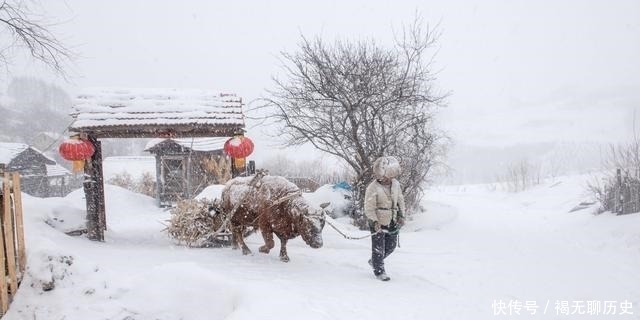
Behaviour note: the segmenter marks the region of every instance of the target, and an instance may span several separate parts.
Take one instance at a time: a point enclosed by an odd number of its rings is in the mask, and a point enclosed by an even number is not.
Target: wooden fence
[[[606,186],[604,191],[605,197],[603,205],[604,209],[610,211],[619,215],[640,212],[640,179],[631,175],[623,174],[621,169],[617,169],[615,180],[610,183]]]
[[[2,180],[2,188],[0,194],[0,262],[4,271],[4,276],[0,275],[0,302],[1,316],[7,312],[10,303],[17,291],[25,271],[26,263],[25,244],[23,227],[22,204],[20,186],[20,177],[18,173],[14,173],[4,172]]]
[[[318,189],[320,185],[317,182],[310,178],[300,177],[286,177],[286,179],[297,185],[299,188],[305,192],[314,192]]]

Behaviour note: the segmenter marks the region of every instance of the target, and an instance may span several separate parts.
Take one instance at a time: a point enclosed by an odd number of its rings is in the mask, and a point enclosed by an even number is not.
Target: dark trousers
[[[384,264],[384,259],[390,255],[395,249],[397,244],[397,233],[388,233],[388,230],[383,227],[383,232],[378,233],[372,235],[372,257],[371,261],[373,266],[374,273],[376,276],[385,273]]]

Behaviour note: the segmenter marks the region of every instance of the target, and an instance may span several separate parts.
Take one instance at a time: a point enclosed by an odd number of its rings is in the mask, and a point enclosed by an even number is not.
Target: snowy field
[[[106,186],[108,232],[104,243],[66,235],[61,231],[79,222],[84,210],[83,192],[79,190],[64,198],[41,199],[23,195],[28,263],[27,273],[5,319],[63,319],[67,320],[110,319],[126,320],[301,319],[492,319],[496,318],[565,319],[640,319],[640,214],[614,216],[608,213],[594,216],[594,207],[568,212],[579,203],[590,198],[584,193],[587,176],[563,177],[518,194],[494,191],[486,185],[436,187],[428,191],[424,202],[427,212],[413,217],[401,234],[401,247],[387,259],[386,267],[392,281],[382,282],[375,279],[367,262],[370,250],[369,240],[346,240],[327,225],[324,230],[324,247],[311,249],[299,238],[289,242],[290,263],[281,262],[275,249],[268,255],[257,252],[262,238],[254,233],[246,242],[255,254],[247,256],[229,248],[187,248],[172,242],[162,230],[170,213],[156,207],[153,199],[112,186]],[[339,219],[334,222],[344,231],[354,236],[367,235],[348,224],[347,220]],[[44,292],[41,284],[54,278],[55,289]],[[215,186],[208,191],[214,194],[221,189]]]

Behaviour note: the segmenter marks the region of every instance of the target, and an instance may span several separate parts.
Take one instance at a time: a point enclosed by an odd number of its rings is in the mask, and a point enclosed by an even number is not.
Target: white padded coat
[[[376,221],[383,226],[388,226],[392,220],[396,219],[399,209],[404,215],[405,211],[405,203],[400,186],[400,184],[396,179],[392,179],[391,187],[380,184],[377,180],[372,181],[367,187],[365,192],[364,209],[364,213],[367,218],[372,221]]]

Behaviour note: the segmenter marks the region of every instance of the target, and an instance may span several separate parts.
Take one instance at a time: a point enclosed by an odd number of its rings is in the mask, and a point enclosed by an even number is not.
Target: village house
[[[45,155],[40,151],[35,148],[23,143],[14,143],[0,142],[0,165],[1,171],[16,172],[20,173],[21,179],[21,187],[22,191],[33,196],[40,197],[64,196],[75,187],[79,187],[79,184],[75,182],[71,173],[66,169],[57,164],[55,160]]]

